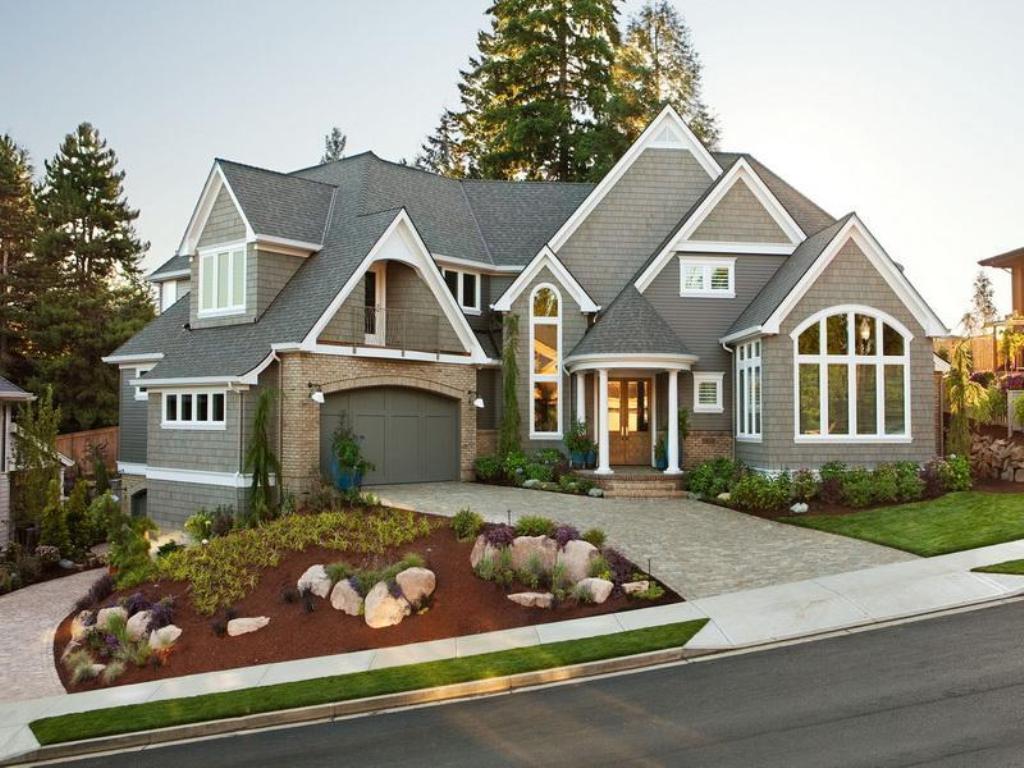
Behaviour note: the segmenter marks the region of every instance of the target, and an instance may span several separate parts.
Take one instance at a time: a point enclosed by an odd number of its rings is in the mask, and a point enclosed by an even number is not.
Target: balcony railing
[[[321,343],[356,347],[383,348],[439,354],[466,354],[448,320],[443,314],[388,308],[360,307],[342,307],[320,337]]]

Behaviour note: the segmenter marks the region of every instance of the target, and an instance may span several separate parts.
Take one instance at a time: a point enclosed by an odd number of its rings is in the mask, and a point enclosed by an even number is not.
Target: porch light
[[[474,407],[481,409],[485,408],[485,403],[482,397],[480,397],[476,391],[471,390],[467,392],[467,396],[472,399],[471,401]]]
[[[310,399],[318,405],[323,405],[325,401],[325,396],[320,386],[309,382],[308,386],[311,390]]]

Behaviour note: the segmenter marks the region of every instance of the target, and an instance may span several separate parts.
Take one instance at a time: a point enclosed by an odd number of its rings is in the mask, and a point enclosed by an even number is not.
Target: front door
[[[613,465],[651,465],[650,406],[651,384],[650,379],[623,379],[609,379],[608,388],[609,461]]]

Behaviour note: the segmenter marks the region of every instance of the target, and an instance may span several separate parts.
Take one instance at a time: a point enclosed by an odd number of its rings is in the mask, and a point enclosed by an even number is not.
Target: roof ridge
[[[489,244],[483,234],[483,231],[475,211],[469,198],[464,185],[460,183],[459,188],[468,210],[477,234],[484,248],[484,252],[492,265],[497,265]]]
[[[352,155],[346,156],[333,160],[319,163],[304,167],[289,172],[285,175],[294,175],[325,166],[345,162],[359,158],[365,155],[373,155],[372,150],[366,150]]]
[[[453,179],[462,184],[472,183],[481,184],[529,185],[548,186],[565,186],[569,187],[596,186],[596,182],[551,180],[536,180],[496,179],[474,178]]]
[[[215,163],[225,163],[249,169],[271,174],[298,181],[314,183],[336,188],[336,184],[294,175],[287,173],[250,164],[219,157],[215,157]]]

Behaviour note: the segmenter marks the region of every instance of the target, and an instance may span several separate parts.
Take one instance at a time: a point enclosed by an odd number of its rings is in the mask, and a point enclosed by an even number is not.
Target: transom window
[[[738,345],[735,353],[737,373],[736,383],[737,435],[740,439],[760,439],[762,432],[762,385],[761,340],[758,339]]]
[[[881,442],[910,440],[909,332],[893,318],[866,307],[846,308],[838,307],[812,316],[794,331],[796,377],[795,432],[797,441]]]
[[[207,429],[224,429],[226,424],[225,392],[212,390],[193,390],[189,391],[164,392],[163,396],[161,427],[166,428]]]
[[[695,413],[721,413],[723,409],[722,388],[724,373],[720,372],[699,372],[693,374],[694,388],[694,404],[693,409]]]
[[[560,295],[552,285],[540,285],[532,292],[530,302],[530,381],[532,400],[531,438],[561,439],[561,399],[560,394],[561,348]]]
[[[199,299],[199,314],[208,316],[230,314],[244,312],[246,299],[246,247],[245,242],[231,245],[214,247],[199,250]]]
[[[463,309],[471,313],[479,313],[481,308],[480,285],[480,276],[476,273],[447,269],[443,269],[443,276],[452,294]]]
[[[684,296],[696,296],[731,297],[735,296],[734,275],[735,262],[734,258],[696,257],[682,256],[680,260],[680,293]]]

